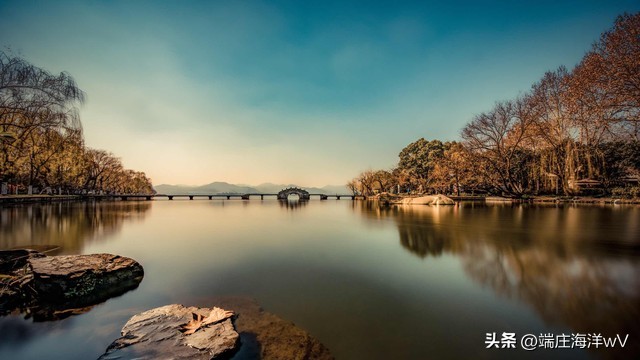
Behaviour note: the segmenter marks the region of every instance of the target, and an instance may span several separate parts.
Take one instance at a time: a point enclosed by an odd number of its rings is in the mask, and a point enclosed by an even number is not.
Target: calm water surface
[[[323,342],[338,359],[523,358],[639,358],[640,310],[640,208],[635,206],[517,205],[464,203],[448,207],[401,207],[381,210],[375,203],[344,201],[279,202],[274,200],[228,201],[157,201],[149,202],[121,202],[49,204],[0,208],[0,249],[36,244],[61,245],[60,254],[113,253],[137,259],[145,268],[145,278],[137,289],[94,307],[90,312],[58,321],[38,322],[15,315],[0,318],[0,359],[91,359],[100,356],[129,317],[146,309],[172,303],[210,307],[213,296],[237,295],[253,297],[267,310],[295,323]],[[625,351],[600,350],[485,350],[486,332],[527,334],[593,332],[610,336],[630,334]]]

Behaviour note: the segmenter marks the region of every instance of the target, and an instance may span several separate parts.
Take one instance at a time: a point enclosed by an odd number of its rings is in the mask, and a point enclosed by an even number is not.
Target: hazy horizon
[[[305,184],[297,184],[294,182],[286,182],[278,183],[270,181],[263,182],[255,184],[247,183],[234,183],[226,181],[212,180],[214,181],[207,181],[203,183],[192,184],[176,183],[160,183],[154,184],[154,187],[160,185],[183,186],[195,187],[199,186],[203,186],[215,183],[225,183],[233,185],[253,187],[267,185],[289,185],[293,184],[298,186],[307,187],[313,187],[336,186],[344,186],[347,184],[311,184],[313,185]]]
[[[511,98],[529,89],[545,72],[563,65],[572,68],[620,13],[640,11],[637,1],[584,1],[519,3],[433,2],[406,2],[401,4],[328,2],[317,5],[289,1],[179,2],[94,2],[2,1],[1,5],[0,46],[51,72],[69,72],[88,96],[80,111],[87,146],[112,151],[127,167],[146,172],[155,184],[208,184],[213,179],[234,184],[291,183],[319,186],[343,184],[363,169],[393,167],[402,148],[419,138],[455,140],[465,123],[500,100]]]

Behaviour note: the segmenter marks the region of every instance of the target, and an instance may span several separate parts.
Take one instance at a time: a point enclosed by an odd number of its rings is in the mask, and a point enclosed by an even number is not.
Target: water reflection
[[[77,299],[73,299],[66,301],[57,300],[54,302],[43,300],[35,299],[26,304],[20,305],[17,312],[24,314],[24,318],[28,319],[32,318],[34,322],[56,321],[65,319],[72,316],[85,314],[92,310],[96,306],[112,298],[120,296],[130,291],[137,289],[143,278],[139,277],[137,278],[124,280],[109,288],[96,291]]]
[[[4,207],[0,208],[0,249],[7,249],[23,247],[30,245],[56,245],[61,247],[61,253],[80,253],[85,243],[113,235],[121,229],[123,224],[128,221],[138,221],[143,219],[152,205],[148,202],[129,201],[131,202],[66,202],[43,204],[37,206],[23,205]]]
[[[640,324],[637,320],[640,315],[640,235],[640,212],[637,207],[627,208],[588,206],[481,205],[477,204],[462,204],[447,207],[413,206],[382,208],[371,202],[355,205],[370,219],[392,218],[396,223],[401,245],[411,253],[425,259],[449,253],[459,258],[468,276],[476,282],[493,290],[496,294],[528,304],[549,324],[566,326],[577,332],[595,332],[612,336],[616,334],[630,334],[630,338],[637,339],[640,334]],[[628,344],[637,354],[640,343]],[[611,350],[606,356],[616,356]]]
[[[285,200],[279,200],[278,202],[281,208],[288,210],[298,210],[306,206],[308,206],[307,205],[309,201],[307,200],[292,199],[289,199]]]
[[[56,331],[65,331],[69,329],[73,326],[73,319],[68,319],[67,321],[40,323],[39,326],[35,326],[31,323],[24,321],[18,317],[3,317],[0,323],[0,345],[0,349],[5,348],[17,348],[26,345],[30,342],[51,332]]]
[[[344,201],[279,202],[271,199],[263,201],[151,201],[152,210],[131,208],[145,203],[101,203],[96,211],[86,209],[89,204],[76,204],[68,212],[55,210],[49,205],[32,205],[34,213],[49,213],[24,220],[26,209],[1,209],[0,244],[13,248],[20,238],[11,231],[29,234],[25,242],[36,242],[49,231],[90,240],[124,229],[107,241],[94,241],[82,251],[117,253],[135,258],[144,265],[146,278],[137,290],[93,308],[90,312],[55,322],[35,322],[19,319],[17,315],[0,317],[0,334],[10,331],[25,333],[23,346],[8,345],[0,339],[0,358],[31,359],[56,354],[58,358],[73,359],[97,358],[118,334],[129,317],[150,308],[173,303],[211,305],[202,300],[216,296],[237,295],[255,297],[266,310],[297,324],[318,338],[340,359],[511,358],[589,358],[590,353],[581,350],[529,352],[487,351],[483,343],[485,331],[579,332],[631,334],[621,358],[637,358],[639,283],[640,208],[604,206],[525,206],[469,204],[435,207],[428,206],[380,208],[375,203]],[[611,349],[601,349],[595,356],[617,356]],[[143,226],[131,226],[131,220],[145,217]]]

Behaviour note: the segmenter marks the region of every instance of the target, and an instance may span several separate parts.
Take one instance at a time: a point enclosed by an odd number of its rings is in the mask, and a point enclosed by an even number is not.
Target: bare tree
[[[601,94],[602,101],[599,105],[607,108],[608,117],[604,120],[612,121],[619,126],[620,136],[640,140],[640,13],[632,14],[625,13],[617,18],[612,29],[603,33],[599,41],[594,44],[591,50],[584,58],[578,68],[582,74],[582,84],[591,89],[597,89],[597,93]]]
[[[487,180],[497,189],[507,195],[519,196],[525,193],[527,182],[525,164],[526,151],[525,146],[530,139],[533,120],[528,110],[530,98],[520,98],[514,101],[498,102],[490,112],[477,115],[462,131],[462,137],[465,142],[465,146],[479,162],[490,167],[491,178]]]

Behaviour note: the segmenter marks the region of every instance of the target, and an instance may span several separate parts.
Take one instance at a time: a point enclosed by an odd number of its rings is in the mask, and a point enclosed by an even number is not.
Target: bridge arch
[[[310,198],[310,194],[306,190],[298,188],[289,188],[281,190],[278,194],[277,197],[278,200],[287,200],[289,195],[293,194],[298,195],[300,200],[309,200]]]

